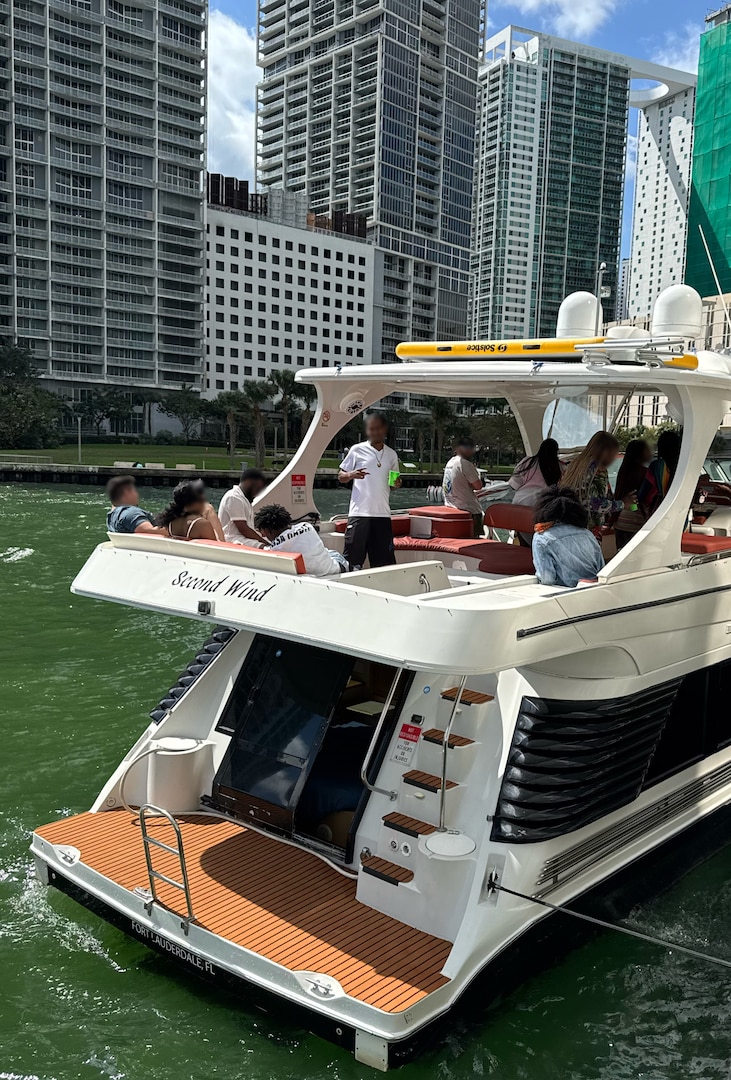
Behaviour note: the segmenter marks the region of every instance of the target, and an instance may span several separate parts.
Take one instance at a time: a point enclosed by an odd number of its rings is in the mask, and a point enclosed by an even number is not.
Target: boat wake
[[[0,553],[0,561],[7,563],[11,563],[19,561],[33,554],[35,549],[31,548],[23,548],[11,547]]]

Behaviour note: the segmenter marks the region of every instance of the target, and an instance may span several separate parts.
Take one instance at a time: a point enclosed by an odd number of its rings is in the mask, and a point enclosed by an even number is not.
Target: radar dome
[[[653,337],[662,337],[692,339],[699,337],[702,331],[703,313],[702,300],[698,293],[688,285],[676,284],[664,290],[656,299],[652,313],[651,330]]]
[[[573,339],[592,338],[596,335],[597,319],[597,306],[599,310],[599,328],[603,323],[603,313],[600,303],[594,295],[588,292],[580,291],[571,294],[564,299],[560,305],[557,322],[556,335],[557,339]]]

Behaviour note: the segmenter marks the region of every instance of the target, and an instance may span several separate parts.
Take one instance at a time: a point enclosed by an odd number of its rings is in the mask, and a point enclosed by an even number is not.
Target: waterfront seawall
[[[111,477],[126,471],[118,467],[110,466],[33,463],[0,462],[0,482],[7,482],[104,486]],[[134,476],[138,486],[174,486],[182,480],[192,477],[201,477],[210,488],[227,488],[237,481],[240,475],[238,470],[196,470],[135,468],[128,470]],[[407,488],[420,488],[442,483],[442,470],[433,473],[405,472],[402,476],[402,487]],[[314,488],[338,488],[337,469],[317,469]],[[272,480],[278,475],[278,471],[264,470],[268,479]]]

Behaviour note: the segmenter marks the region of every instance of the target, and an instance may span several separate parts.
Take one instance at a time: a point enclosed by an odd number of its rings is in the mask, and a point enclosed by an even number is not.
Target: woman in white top
[[[276,504],[270,504],[257,511],[254,518],[254,525],[258,532],[270,542],[272,549],[276,551],[297,552],[303,555],[307,574],[320,577],[334,577],[349,569],[344,557],[337,552],[327,549],[315,528],[311,524],[304,522],[293,525],[291,516],[284,506]]]
[[[512,503],[520,505],[534,505],[540,494],[549,487],[556,485],[560,482],[564,466],[558,456],[559,445],[553,438],[546,438],[541,444],[536,454],[523,459],[517,464],[513,473],[508,482],[515,493]]]

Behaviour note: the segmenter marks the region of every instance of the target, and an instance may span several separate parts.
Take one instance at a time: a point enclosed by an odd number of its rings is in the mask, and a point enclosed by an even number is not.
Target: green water
[[[124,936],[60,894],[34,883],[27,850],[31,828],[63,813],[83,811],[146,723],[146,713],[175,679],[206,632],[200,626],[70,596],[69,582],[95,543],[103,539],[104,497],[97,489],[0,486],[0,686],[2,753],[0,775],[0,1079],[85,1080],[203,1080],[207,1078],[373,1080],[375,1075],[344,1052],[262,1013],[245,1009]],[[481,1077],[524,1080],[729,1080],[731,1053],[731,974],[613,934],[605,934],[568,957],[560,966],[532,979],[475,1027],[457,1019],[443,1049],[402,1071],[404,1079]],[[731,850],[714,857],[655,903],[634,914],[633,926],[731,958]],[[345,509],[346,493],[327,491],[319,501],[326,514]],[[153,509],[164,503],[164,491],[145,491],[145,502]],[[424,493],[398,492],[403,503]]]

